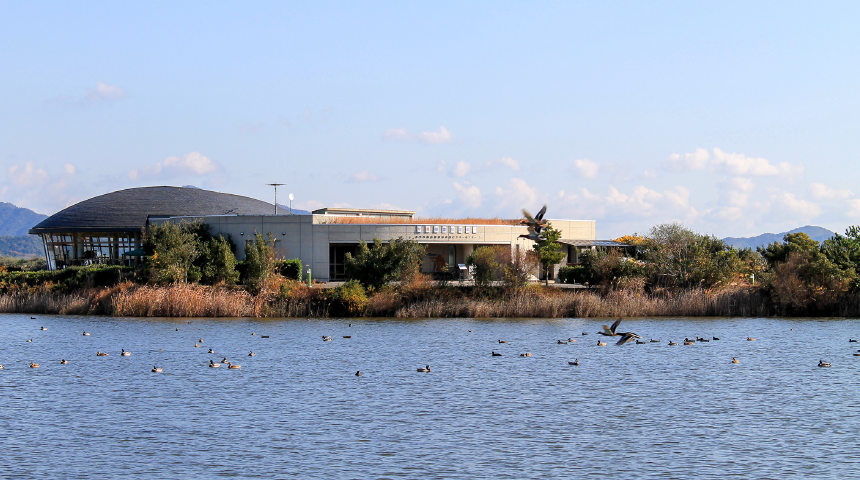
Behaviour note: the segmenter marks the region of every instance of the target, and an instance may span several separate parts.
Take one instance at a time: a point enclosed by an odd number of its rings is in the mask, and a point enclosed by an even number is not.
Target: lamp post
[[[277,192],[277,187],[285,185],[286,184],[274,183],[269,183],[271,184],[266,184],[274,187],[275,201],[275,215],[279,214],[278,213]]]
[[[292,215],[292,210],[291,206],[293,199],[294,201],[294,197],[293,193],[290,193],[288,197],[290,202],[289,206],[290,212]]]

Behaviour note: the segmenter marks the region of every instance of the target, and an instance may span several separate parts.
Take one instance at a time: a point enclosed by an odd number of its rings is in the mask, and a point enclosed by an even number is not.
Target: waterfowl
[[[669,341],[668,344],[671,346],[675,346],[680,345],[676,342]]]
[[[241,365],[236,365],[229,362],[227,363],[228,369],[240,369],[241,367]]]
[[[36,317],[31,316],[30,319],[36,319]]]
[[[225,357],[224,357],[221,362],[222,363],[229,363],[227,358]]]
[[[711,338],[715,341],[721,340],[717,337],[713,337]]]
[[[567,342],[569,343],[573,343],[577,341],[576,340],[571,338],[568,338]]]
[[[733,363],[739,363],[739,360],[735,357],[733,357],[732,362]]]
[[[62,359],[60,363],[64,365],[69,363],[68,360],[64,359]]]
[[[323,341],[332,341],[332,337],[330,336],[323,335],[322,337]]]
[[[257,334],[255,333],[250,334],[253,336],[254,336]]]
[[[576,360],[572,362],[568,362],[569,365],[573,366],[577,366],[579,365],[578,360],[577,358]]]
[[[502,354],[501,353],[497,353],[493,351],[491,352],[491,356],[502,356]]]
[[[164,370],[160,367],[156,367],[154,366],[151,371],[151,372],[156,373],[160,373]]]
[[[2,364],[0,364],[0,370],[4,369],[4,368]]]
[[[820,360],[818,366],[819,367],[831,367],[831,364],[827,362],[822,362],[824,361]]]
[[[498,341],[499,344],[504,344],[508,342],[500,339]]]
[[[195,348],[199,348],[199,344],[195,342],[194,347]]]
[[[85,331],[84,330],[82,335],[85,336],[90,336],[90,333]]]
[[[525,352],[520,354],[521,357],[530,357],[533,355],[529,352]]]
[[[582,332],[582,334],[580,335],[585,336],[589,334],[586,332]]]
[[[602,325],[603,330],[596,333],[606,336],[616,336],[620,335],[615,332],[622,319],[618,319],[610,327],[606,325]]]
[[[47,329],[47,328],[43,326],[41,327],[40,328],[41,331],[46,331]]]
[[[108,356],[109,354],[105,352],[103,352],[97,351],[97,356]]]
[[[248,355],[248,356],[252,357],[256,355],[253,351],[250,351]]]
[[[860,352],[856,353],[852,354],[855,356],[860,356]]]
[[[210,360],[209,368],[216,368],[220,367],[220,363],[215,363],[214,361]]]
[[[360,377],[363,375],[361,371],[357,371],[355,374],[355,376]]]
[[[684,345],[694,345],[695,343],[694,341],[686,340],[684,341]]]
[[[203,339],[201,337],[199,340],[199,343],[203,343]]]
[[[702,342],[710,342],[710,340],[703,338],[699,339],[697,339],[697,341]]]
[[[648,343],[648,342],[636,340],[636,344],[644,344]]]
[[[607,345],[606,342],[603,342],[599,340],[598,339],[597,346],[605,346]]]
[[[755,338],[749,337],[747,337],[747,341],[755,341]]]
[[[30,343],[34,340],[30,339],[29,339],[25,342]]]
[[[123,349],[121,349],[121,356],[130,356],[132,352],[126,351]]]
[[[416,372],[431,372],[430,367],[429,365],[425,365],[427,366],[423,368],[417,368]]]
[[[30,368],[39,368],[40,366],[40,364],[32,362],[29,365]]]
[[[178,331],[178,328],[176,328],[175,331]]]
[[[849,339],[849,343],[855,343],[858,341],[855,339]]]
[[[343,338],[347,339],[351,339],[352,337],[349,335],[344,335]]]
[[[619,341],[614,345],[619,346],[620,346],[631,341],[635,339],[641,339],[642,338],[638,335],[634,333],[630,332],[626,332]],[[646,342],[641,342],[644,343]]]
[[[267,335],[262,335],[261,338],[269,338],[269,336]]]
[[[209,354],[213,354],[215,353],[213,349],[211,347],[208,351]]]
[[[660,341],[661,340],[653,339],[649,339],[650,343],[659,343]]]
[[[558,339],[557,344],[565,344],[569,343],[567,341],[559,340]]]

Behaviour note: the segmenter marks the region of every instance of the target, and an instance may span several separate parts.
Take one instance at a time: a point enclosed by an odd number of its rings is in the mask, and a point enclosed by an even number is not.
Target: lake
[[[618,328],[661,342],[615,347],[613,339],[595,334],[609,319],[183,319],[0,315],[0,432],[0,477],[11,478],[201,478],[497,478],[847,478],[860,476],[860,357],[853,356],[860,348],[860,319],[727,319],[721,318],[625,319]],[[225,357],[242,369],[208,368]],[[684,346],[682,341],[696,336],[721,339]],[[819,360],[832,363],[832,368],[817,368]],[[429,363],[430,373],[415,372]]]

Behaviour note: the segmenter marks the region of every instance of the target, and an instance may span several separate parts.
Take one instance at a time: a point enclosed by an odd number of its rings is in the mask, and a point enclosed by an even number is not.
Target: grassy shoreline
[[[55,314],[78,314],[141,317],[382,317],[415,318],[476,317],[532,317],[536,318],[677,316],[698,317],[726,316],[730,317],[813,316],[836,317],[860,317],[860,295],[847,295],[827,304],[804,305],[788,311],[773,302],[759,290],[747,287],[736,287],[717,290],[688,290],[672,293],[646,293],[621,290],[564,290],[533,285],[513,292],[500,289],[422,286],[418,288],[382,289],[356,302],[334,297],[323,289],[293,285],[282,294],[267,292],[253,295],[240,288],[183,284],[163,286],[137,285],[128,282],[113,287],[87,288],[70,292],[24,291],[0,294],[0,313]]]

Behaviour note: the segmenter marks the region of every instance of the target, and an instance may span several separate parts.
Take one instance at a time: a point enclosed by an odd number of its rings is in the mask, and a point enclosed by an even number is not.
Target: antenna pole
[[[275,215],[279,214],[278,213],[277,192],[277,186],[281,186],[286,184],[274,183],[270,183],[272,184],[266,184],[274,187],[275,203]]]

